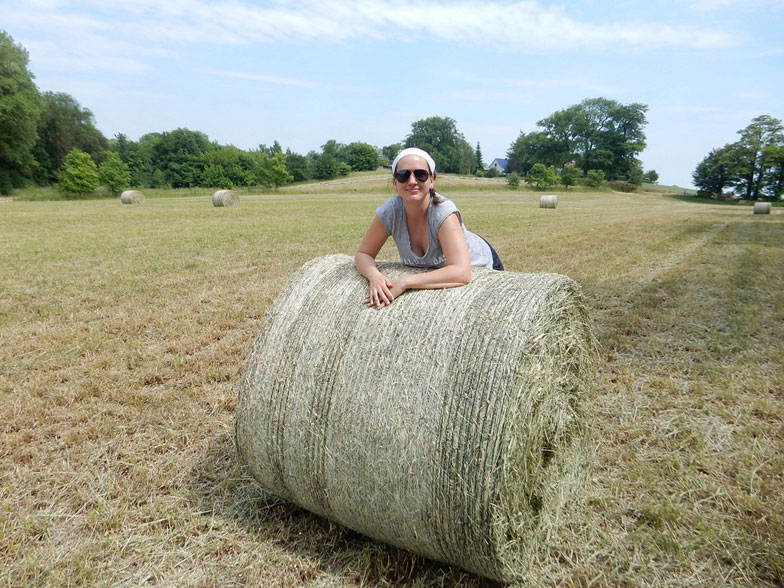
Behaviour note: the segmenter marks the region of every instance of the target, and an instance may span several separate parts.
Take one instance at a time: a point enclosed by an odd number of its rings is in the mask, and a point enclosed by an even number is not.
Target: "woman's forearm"
[[[457,265],[448,265],[443,267],[423,273],[407,275],[399,280],[404,289],[433,289],[457,287],[468,284],[471,280],[471,266],[464,267]]]
[[[362,275],[368,280],[376,274],[380,273],[376,265],[375,258],[368,254],[363,252],[357,251],[354,260],[355,266],[361,275]]]

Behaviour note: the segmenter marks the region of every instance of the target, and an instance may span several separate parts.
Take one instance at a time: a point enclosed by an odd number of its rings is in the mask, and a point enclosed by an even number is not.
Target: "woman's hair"
[[[395,172],[399,161],[404,157],[411,155],[417,156],[423,159],[427,162],[431,174],[434,178],[436,165],[432,157],[425,151],[418,148],[412,147],[404,149],[398,153],[393,162],[392,167],[393,175]],[[436,205],[440,204],[445,200],[435,190],[434,188],[430,188],[430,194],[431,202]]]

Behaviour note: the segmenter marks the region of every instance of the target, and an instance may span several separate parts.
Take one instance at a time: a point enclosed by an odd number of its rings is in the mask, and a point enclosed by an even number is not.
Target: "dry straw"
[[[573,516],[590,464],[589,395],[594,369],[593,337],[578,285],[564,275],[522,274],[475,268],[472,283],[460,288],[409,291],[381,311],[364,305],[368,285],[345,254],[312,259],[291,277],[271,308],[248,357],[240,386],[236,418],[236,443],[241,461],[266,490],[373,538],[503,581],[520,578],[540,551],[554,544],[557,529]],[[417,270],[395,263],[379,262],[380,270],[393,280]]]
[[[144,203],[144,198],[143,194],[139,191],[133,190],[127,190],[122,192],[121,197],[121,202],[124,204],[140,204]]]
[[[557,195],[550,194],[540,196],[540,208],[556,208],[557,206],[558,199]]]
[[[771,214],[771,202],[756,202],[754,205],[753,214]]]
[[[230,190],[217,190],[212,197],[212,202],[215,207],[229,207],[239,204],[239,197]]]

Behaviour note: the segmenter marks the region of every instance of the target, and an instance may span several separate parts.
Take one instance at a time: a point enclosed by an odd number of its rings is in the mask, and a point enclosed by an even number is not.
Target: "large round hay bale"
[[[266,490],[370,537],[503,581],[521,577],[539,549],[565,521],[587,478],[589,460],[589,393],[593,376],[593,338],[578,285],[567,277],[554,274],[522,274],[475,268],[471,284],[453,289],[409,291],[381,311],[363,304],[368,284],[345,254],[313,259],[292,276],[272,306],[247,359],[239,391],[236,413],[236,442],[241,462]],[[380,270],[393,280],[417,270],[395,263],[379,262]]]
[[[753,214],[770,214],[772,206],[770,202],[756,202],[754,205]]]
[[[139,191],[133,190],[126,190],[121,193],[121,202],[124,204],[141,204],[144,202],[144,198],[143,194]]]
[[[239,198],[232,190],[218,190],[213,194],[212,199],[213,206],[220,207],[230,207],[239,204]]]
[[[558,199],[557,195],[553,194],[547,194],[540,197],[540,208],[556,208],[557,206]]]

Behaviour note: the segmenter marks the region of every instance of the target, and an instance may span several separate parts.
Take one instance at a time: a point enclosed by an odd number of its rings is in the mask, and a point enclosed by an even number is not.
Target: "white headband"
[[[398,162],[404,157],[411,155],[414,155],[422,158],[429,164],[431,174],[435,172],[436,164],[432,157],[425,151],[421,149],[412,147],[413,148],[406,148],[399,153],[394,160],[392,167],[394,173],[396,170]]]

